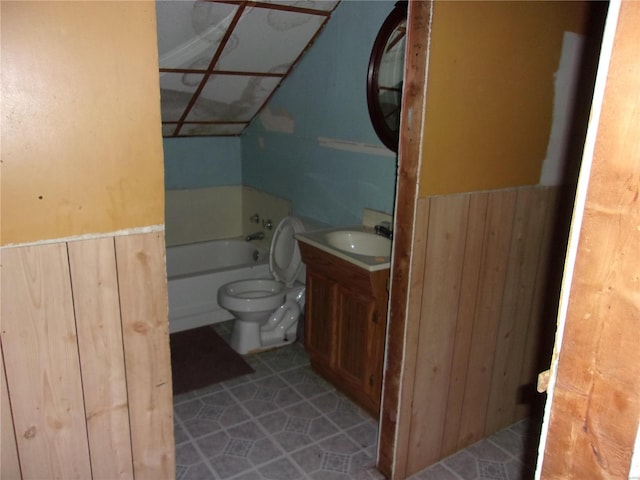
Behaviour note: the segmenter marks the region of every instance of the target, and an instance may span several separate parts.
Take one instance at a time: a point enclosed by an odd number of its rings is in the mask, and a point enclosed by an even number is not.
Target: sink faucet
[[[386,238],[391,239],[392,239],[393,235],[393,233],[388,222],[384,222],[382,224],[376,225],[375,225],[374,229],[375,233]]]
[[[256,240],[260,240],[264,239],[264,233],[262,232],[257,232],[246,236],[245,239],[247,241]]]

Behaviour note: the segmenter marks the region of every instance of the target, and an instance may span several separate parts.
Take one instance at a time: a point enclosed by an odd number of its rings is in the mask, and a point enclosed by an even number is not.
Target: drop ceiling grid
[[[271,97],[282,81],[292,70],[326,24],[339,1],[315,1],[311,0],[259,2],[239,1],[197,1],[193,2],[158,0],[157,4],[162,124],[163,136],[240,135]]]

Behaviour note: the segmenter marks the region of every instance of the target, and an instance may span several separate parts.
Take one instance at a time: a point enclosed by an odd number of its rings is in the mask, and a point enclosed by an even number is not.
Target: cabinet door
[[[305,335],[305,346],[312,361],[317,366],[328,368],[331,363],[331,359],[335,337],[336,311],[336,282],[317,272],[308,269],[306,284]]]
[[[381,339],[376,299],[345,288],[340,285],[337,291],[338,317],[337,331],[336,354],[334,369],[341,378],[352,395],[359,399],[361,404],[370,411],[375,412],[378,408],[381,379],[381,366],[378,360],[379,352],[378,344]]]

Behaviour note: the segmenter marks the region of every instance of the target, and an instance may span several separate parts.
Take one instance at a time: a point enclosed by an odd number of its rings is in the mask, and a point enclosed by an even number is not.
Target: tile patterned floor
[[[287,480],[302,479],[325,480],[375,480],[384,478],[375,468],[377,422],[330,385],[311,371],[306,353],[299,343],[283,348],[246,357],[256,373],[174,397],[176,456],[176,480]],[[481,441],[413,476],[411,480],[523,480],[532,476],[525,465],[530,464],[524,456],[527,422],[519,422],[489,438]],[[218,332],[228,339],[229,323],[217,325]]]

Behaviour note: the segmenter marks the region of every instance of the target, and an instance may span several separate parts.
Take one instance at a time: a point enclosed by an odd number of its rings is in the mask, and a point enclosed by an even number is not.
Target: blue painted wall
[[[395,191],[396,157],[353,152],[324,147],[318,144],[318,137],[382,146],[371,125],[366,103],[366,81],[368,62],[372,46],[380,26],[395,4],[391,1],[354,1],[346,0],[339,5],[325,29],[269,102],[270,111],[277,114],[284,112],[293,119],[294,133],[283,133],[266,130],[258,117],[242,136],[242,176],[243,184],[289,199],[293,202],[294,213],[334,225],[346,225],[360,222],[363,207],[367,207],[392,213]]]
[[[241,169],[241,142],[239,137],[191,137],[187,138],[164,138],[163,142],[165,173],[165,190],[190,189],[230,185],[238,185],[242,184]]]

